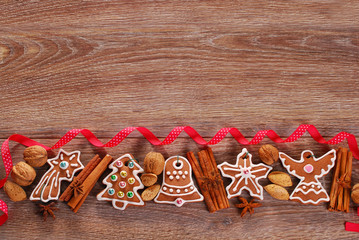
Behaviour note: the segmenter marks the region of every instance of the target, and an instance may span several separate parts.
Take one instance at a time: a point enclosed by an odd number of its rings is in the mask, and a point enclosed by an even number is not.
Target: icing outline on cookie
[[[246,148],[243,148],[242,152],[237,155],[236,164],[231,164],[224,162],[216,167],[221,171],[222,176],[227,177],[232,179],[232,181],[226,188],[227,194],[227,198],[230,199],[234,197],[239,196],[242,192],[242,190],[247,190],[252,197],[257,197],[261,200],[263,200],[263,187],[258,183],[259,179],[266,178],[269,173],[273,168],[262,163],[256,164],[252,164],[252,154],[250,154]],[[250,169],[253,167],[261,167],[265,168],[266,172],[263,176],[256,177],[252,175]],[[230,194],[230,190],[236,181],[238,175],[240,175],[240,179],[237,183],[233,190],[235,192],[240,182],[244,179],[246,185],[239,189],[239,191],[233,194]],[[248,178],[255,187],[258,193],[255,193],[247,186]],[[225,173],[224,170],[231,170],[240,173],[233,176]],[[240,166],[239,163],[240,159],[244,159],[244,167]],[[249,166],[246,166],[246,162],[245,157],[248,157],[249,162]],[[260,169],[255,172],[263,171],[263,169]],[[242,176],[250,174],[247,176]],[[254,181],[251,179],[254,178]]]
[[[47,170],[40,180],[38,184],[35,188],[31,194],[29,198],[31,201],[36,200],[40,200],[45,203],[52,200],[57,200],[59,197],[61,190],[60,186],[62,180],[71,181],[72,181],[74,176],[76,172],[84,168],[84,167],[80,160],[80,156],[81,152],[79,151],[75,151],[68,153],[64,150],[60,149],[56,157],[47,160],[47,162],[50,166],[50,169]],[[57,172],[56,177],[52,179],[51,183],[56,182],[54,184],[56,188],[59,183],[58,192],[56,196],[57,197],[51,197],[51,193],[53,188],[53,184],[52,183],[51,185],[48,198],[46,199],[43,198],[43,193],[44,186],[48,186],[49,183],[51,178],[55,172],[54,172],[49,176],[46,175],[51,172],[54,169],[55,165],[59,165],[59,167],[63,170],[68,169],[66,170],[66,177],[59,177],[60,172]],[[60,166],[63,162],[63,154],[70,156],[69,158],[70,162],[75,156],[74,154],[77,154],[77,163],[79,167],[73,170],[72,175],[70,175],[68,168],[69,166],[68,164],[66,168]],[[32,196],[35,194],[38,194],[39,191],[41,191],[40,197],[36,197]],[[70,166],[75,167],[76,167],[75,164],[71,164]],[[42,183],[46,181],[46,184]]]
[[[294,200],[298,200],[304,204],[310,203],[315,205],[323,201],[328,202],[330,198],[327,192],[319,181],[319,177],[320,178],[325,175],[334,167],[336,158],[336,152],[334,148],[322,156],[318,158],[315,157],[313,152],[309,150],[302,151],[300,160],[296,160],[292,158],[288,155],[282,152],[279,152],[279,157],[283,165],[287,170],[291,174],[296,177],[300,179],[300,181],[288,199]],[[306,178],[301,176],[296,173],[295,169],[291,170],[291,166],[289,164],[285,164],[285,158],[280,155],[284,155],[292,161],[296,163],[303,163],[305,160],[304,154],[307,152],[310,153],[316,162],[333,153],[335,155],[330,159],[332,163],[328,166],[328,170],[321,169],[320,175],[313,175],[317,182],[308,182],[310,183],[303,182]],[[316,194],[323,193],[326,195],[326,198],[320,198],[316,201],[311,200],[313,199],[305,200],[295,196],[292,196],[298,192],[302,192],[304,195],[308,195],[308,193],[313,192]],[[309,186],[312,185],[316,185],[320,187],[320,190],[315,191],[314,189],[310,189],[305,192],[299,187],[304,186]],[[308,173],[306,169],[305,169],[306,165],[302,168]]]
[[[138,193],[137,190],[142,189],[145,187],[144,186],[138,175],[138,173],[143,173],[144,171],[140,165],[135,161],[132,161],[137,168],[139,168],[139,170],[133,170],[133,174],[135,179],[140,183],[140,185],[133,188],[132,192],[138,196],[139,202],[130,202],[126,200],[116,199],[112,198],[102,197],[106,192],[109,189],[113,186],[113,183],[109,182],[106,181],[105,177],[102,182],[107,187],[97,195],[97,199],[101,201],[101,200],[105,200],[112,201],[112,204],[115,209],[124,210],[125,210],[128,204],[139,206],[145,205],[144,204],[144,202],[141,197]],[[114,175],[116,173],[124,166],[123,164],[119,164],[115,166],[114,165],[119,161],[123,162],[121,160],[121,159],[126,158],[133,159],[132,155],[127,153],[118,158],[111,163],[108,168],[112,169],[112,171],[108,176]],[[121,202],[124,204],[122,207],[118,207],[115,202]],[[120,166],[122,167],[117,167]]]

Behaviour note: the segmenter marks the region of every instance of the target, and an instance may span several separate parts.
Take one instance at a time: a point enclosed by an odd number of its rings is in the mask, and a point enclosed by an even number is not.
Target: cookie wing
[[[303,162],[298,161],[293,159],[289,156],[284,153],[280,152],[279,155],[279,157],[283,165],[287,170],[289,173],[295,176],[299,176],[296,173],[296,169],[304,167],[303,166]]]
[[[314,174],[322,176],[328,173],[334,166],[336,158],[336,153],[335,149],[332,149],[332,150],[328,152],[324,155],[321,157],[317,159],[315,159],[317,164],[321,167],[319,169],[319,167],[316,169],[320,170]]]

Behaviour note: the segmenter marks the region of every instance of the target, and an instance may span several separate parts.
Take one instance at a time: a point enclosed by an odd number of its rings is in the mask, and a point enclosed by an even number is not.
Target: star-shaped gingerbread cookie
[[[251,158],[252,160],[252,156],[245,147],[239,155],[238,153],[236,164],[234,165],[225,162],[219,165],[218,166],[223,176],[226,177],[231,178],[232,180],[231,184],[226,187],[228,200],[233,197],[239,196],[244,189],[249,191],[250,195],[253,197],[257,197],[261,200],[263,200],[263,188],[258,182],[259,179],[266,178],[268,174],[273,168],[262,163],[258,164],[253,164]]]

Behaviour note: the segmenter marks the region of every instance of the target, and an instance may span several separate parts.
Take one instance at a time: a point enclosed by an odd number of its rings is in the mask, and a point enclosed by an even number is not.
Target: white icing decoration
[[[173,175],[176,175],[177,173],[177,171],[173,171]]]
[[[288,199],[292,199],[290,200],[296,199],[305,204],[307,203],[316,204],[322,201],[328,202],[330,200],[329,197],[327,193],[320,183],[319,180],[322,176],[326,174],[334,167],[336,158],[336,153],[335,149],[332,149],[332,150],[328,152],[319,158],[312,157],[316,161],[318,161],[327,156],[333,153],[334,155],[331,159],[332,164],[328,166],[328,170],[321,169],[321,174],[319,175],[315,175],[316,182],[312,182],[308,183],[303,182],[305,178],[303,177],[298,175],[295,170],[291,170],[289,164],[285,164],[285,158],[281,156],[282,154],[291,160],[297,163],[302,163],[305,161],[304,154],[305,152],[309,152],[312,156],[314,156],[313,152],[309,150],[303,151],[301,155],[301,160],[295,160],[289,156],[284,153],[280,152],[279,153],[279,157],[282,162],[283,166],[287,169],[287,171],[296,177],[300,179],[300,181]],[[320,198],[316,201],[311,200],[313,199],[305,200],[295,196],[293,196],[298,190],[303,185],[311,185],[313,184],[319,186],[320,190],[316,192],[320,192],[323,190],[326,196],[326,198]],[[302,191],[302,193],[306,195],[307,194]],[[309,190],[306,192],[308,193],[311,191]],[[315,189],[310,189],[313,190],[315,193]]]
[[[60,187],[62,181],[64,180],[68,181],[72,181],[73,178],[76,172],[84,168],[84,167],[80,160],[80,155],[81,155],[80,151],[74,151],[70,153],[68,153],[62,149],[60,149],[56,157],[47,160],[47,161],[50,166],[50,167],[40,180],[38,184],[35,188],[31,194],[29,198],[32,201],[36,200],[40,200],[43,202],[48,202],[52,200],[57,200],[59,197],[61,188]],[[58,171],[57,175],[51,180],[51,184],[49,191],[50,194],[52,192],[53,186],[58,188],[58,192],[57,190],[56,196],[51,196],[51,194],[48,195],[46,199],[44,199],[43,194],[43,190],[45,186],[49,186],[50,180],[53,175],[56,171],[54,171],[54,166],[58,164],[58,159],[64,160],[63,159],[63,154],[69,156],[73,154],[76,154],[77,158],[77,162],[79,167],[73,170],[72,174],[67,174],[67,176],[63,177],[59,177]],[[33,196],[39,194],[40,190],[41,192],[40,197],[35,197]],[[51,172],[52,171],[51,175],[49,176],[46,175]]]
[[[171,175],[170,177],[169,175],[169,179],[172,180],[175,178]]]
[[[67,177],[70,178],[70,174],[69,170],[66,170]]]
[[[105,197],[102,196],[106,193],[107,188],[112,187],[112,183],[110,182],[105,181],[105,177],[102,183],[106,185],[106,188],[101,192],[97,195],[97,199],[100,200],[105,200],[112,201],[112,203],[113,207],[120,210],[124,210],[127,206],[129,202],[125,200],[120,199],[116,199]],[[139,200],[139,202],[130,202],[132,206],[133,205],[141,206],[145,204],[144,203],[142,199],[138,194],[137,190],[145,188],[138,176],[139,173],[143,173],[144,171],[140,165],[135,161],[133,161],[134,165],[138,170],[133,170],[133,175],[135,179],[135,180],[139,182],[139,186],[134,187],[132,193],[133,191],[134,196],[136,195]],[[123,158],[127,158],[132,159],[133,157],[129,154],[125,154],[119,158],[115,161],[109,165],[109,169],[113,170],[112,171],[109,175],[110,176],[118,172],[119,168],[113,165],[115,164],[115,163]],[[116,202],[121,202],[125,204],[121,207],[116,206]]]
[[[242,152],[237,155],[237,160],[235,165],[224,162],[216,167],[221,171],[222,176],[227,177],[232,179],[232,182],[226,187],[227,195],[228,200],[233,197],[239,196],[243,190],[247,190],[252,197],[257,197],[261,200],[263,200],[263,187],[258,183],[259,179],[266,178],[269,173],[273,168],[262,163],[258,164],[253,164],[251,158],[252,160],[252,155],[248,152],[246,148],[243,148]],[[239,191],[233,194],[229,192],[232,186],[235,182],[238,177],[240,177],[237,183],[232,190],[236,191],[239,184],[243,179],[246,185],[242,187]],[[247,157],[249,160],[249,166],[246,166],[248,161],[244,160],[244,166],[239,166],[240,157],[242,160],[247,153]],[[252,173],[259,172],[262,171],[266,171],[265,175],[259,177],[255,177]],[[239,173],[234,176],[224,173],[224,170],[230,170]],[[247,185],[250,180],[255,187],[256,192],[253,192]],[[262,168],[252,171],[251,172],[252,167],[262,167]],[[246,174],[245,171],[249,171]]]
[[[179,193],[180,193],[180,189],[177,189],[176,192]]]
[[[182,171],[178,171],[178,174],[181,175],[184,173]]]
[[[182,175],[182,178],[185,179],[187,177],[184,175]]]
[[[176,188],[179,190],[184,188],[185,193],[178,194],[174,193],[173,194],[173,189],[169,189],[170,193],[165,192],[162,190],[166,187],[163,186],[163,187],[159,192],[154,200],[154,202],[159,203],[164,203],[173,204],[179,207],[181,207],[184,203],[189,202],[196,202],[203,201],[204,199],[202,195],[198,192],[198,190],[193,187],[194,182],[193,184],[192,176],[190,175],[190,183],[185,186],[175,186],[167,184],[166,184],[165,179],[165,175],[163,175],[163,185],[166,185],[167,187],[171,187]],[[174,201],[168,201],[158,200],[158,197],[162,194],[170,196],[186,196],[195,193],[195,192],[199,195],[199,199],[193,199],[185,200],[181,198],[178,198]],[[173,161],[173,167],[178,170],[183,168],[183,162],[187,162],[186,163],[189,167],[190,174],[191,172],[192,171],[191,166],[187,159],[181,156],[176,156],[177,160]],[[166,166],[169,160],[170,160],[175,157],[170,157],[165,161],[164,170],[166,169]],[[181,164],[180,168],[176,167],[177,162],[181,163]],[[185,188],[191,187],[192,191],[190,192]],[[189,175],[188,171],[185,171],[184,174]],[[177,200],[181,200],[181,204],[178,204]],[[186,177],[183,175],[184,179]]]
[[[167,175],[171,175],[171,172],[169,171],[166,172]]]
[[[173,163],[173,167],[178,170],[183,168],[183,162],[180,160],[175,161]],[[179,159],[184,157],[178,157]],[[179,164],[179,166],[176,165]]]
[[[71,160],[77,156],[73,155],[70,157],[70,161],[73,161]]]
[[[195,188],[192,186],[189,188],[192,190]]]
[[[177,180],[181,178],[180,177],[178,174],[176,177]]]
[[[168,190],[170,191],[168,192],[171,192],[172,194],[173,190],[172,188]]]
[[[188,189],[183,190],[187,193],[188,191]]]
[[[70,166],[75,167],[77,167],[79,165],[75,163],[76,164],[70,164]]]
[[[167,189],[167,187],[164,186],[163,189],[165,192]]]

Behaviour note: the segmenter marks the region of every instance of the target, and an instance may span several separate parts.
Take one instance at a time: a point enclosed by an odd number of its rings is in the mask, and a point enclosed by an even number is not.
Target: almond
[[[292,181],[290,177],[287,173],[279,171],[273,171],[268,175],[268,179],[273,183],[279,185],[283,187],[288,187],[292,186]]]
[[[359,183],[357,184],[355,184],[352,189],[351,196],[353,202],[357,204],[359,204]]]
[[[157,175],[152,173],[144,173],[143,175],[142,173],[141,180],[144,186],[148,187],[154,185],[157,181]]]
[[[22,201],[26,199],[27,199],[26,193],[25,192],[23,188],[17,184],[9,180],[4,184],[4,190],[6,194],[7,194],[10,199],[11,200],[15,202]]]
[[[157,195],[159,191],[161,186],[158,184],[156,184],[144,190],[141,195],[143,201],[150,201],[154,199]]]
[[[264,189],[274,198],[280,200],[287,200],[289,199],[289,195],[288,191],[284,188],[278,185],[274,184],[270,184],[264,187]]]
[[[278,149],[273,146],[269,144],[266,144],[261,147],[258,152],[259,152],[259,156],[262,161],[268,165],[272,165],[274,162],[278,161],[279,157],[279,153]]]
[[[144,160],[144,171],[148,173],[152,173],[158,175],[162,173],[164,166],[164,162],[165,162],[164,158],[162,154],[157,152],[151,152],[147,154]]]
[[[46,149],[40,146],[34,145],[36,146],[31,146],[25,149],[23,154],[23,158],[30,166],[35,167],[40,167],[44,165],[47,161],[48,157]]]
[[[32,167],[28,164],[24,162],[18,162],[12,169],[11,176],[14,182],[20,185],[21,186],[27,186],[31,184],[34,180],[36,176],[36,173],[33,167]]]

